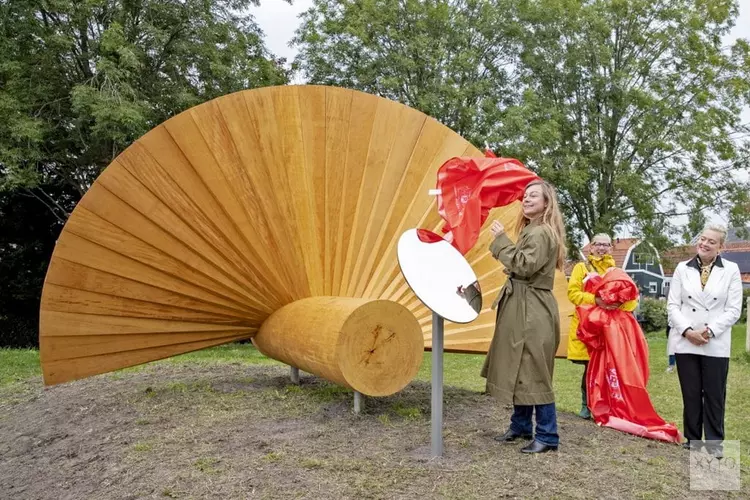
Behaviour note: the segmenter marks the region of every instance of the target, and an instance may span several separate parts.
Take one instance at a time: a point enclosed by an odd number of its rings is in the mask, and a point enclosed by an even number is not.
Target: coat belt
[[[502,299],[513,294],[513,290],[514,284],[524,285],[535,289],[551,291],[553,286],[547,285],[534,284],[531,280],[514,277],[509,277],[503,287],[500,291],[491,308],[495,309]]]

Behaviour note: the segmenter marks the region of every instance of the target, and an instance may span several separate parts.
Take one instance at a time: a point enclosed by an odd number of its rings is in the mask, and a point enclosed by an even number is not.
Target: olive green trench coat
[[[504,265],[509,278],[492,306],[498,308],[495,332],[481,374],[487,381],[487,392],[503,404],[528,405],[541,405],[555,402],[552,384],[555,356],[560,340],[560,324],[557,302],[552,292],[554,280],[557,255],[557,245],[549,228],[537,223],[530,223],[521,233],[515,245],[506,234],[499,235],[490,245],[491,254]]]

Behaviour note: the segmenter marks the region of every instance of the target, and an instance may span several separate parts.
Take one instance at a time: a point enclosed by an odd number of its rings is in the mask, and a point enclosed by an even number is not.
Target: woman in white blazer
[[[669,292],[668,305],[669,322],[672,327],[670,337],[670,346],[675,352],[679,379],[683,400],[684,434],[688,441],[684,446],[689,447],[692,441],[702,442],[704,434],[707,441],[723,441],[726,386],[729,363],[732,326],[739,320],[742,304],[742,283],[738,266],[734,263],[721,258],[720,252],[724,245],[727,232],[723,226],[709,225],[702,232],[696,247],[697,255],[690,260],[679,263],[674,273]],[[707,450],[721,454],[720,445]]]

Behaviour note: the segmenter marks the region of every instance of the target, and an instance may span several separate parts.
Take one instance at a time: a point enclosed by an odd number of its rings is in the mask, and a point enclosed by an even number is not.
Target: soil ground
[[[445,387],[445,457],[430,460],[429,384],[417,381],[390,398],[366,398],[364,414],[353,414],[351,392],[304,373],[300,386],[290,385],[288,370],[279,366],[252,366],[230,363],[209,365],[153,364],[139,370],[105,375],[44,389],[38,377],[0,388],[0,497],[18,499],[254,498],[658,498],[726,498],[728,493],[689,491],[689,453],[680,447],[642,439],[599,427],[568,413],[559,413],[560,451],[531,457],[518,452],[525,443],[500,444],[491,439],[507,427],[511,409],[496,404],[490,397],[463,389]],[[750,497],[748,486],[729,496],[737,498]]]

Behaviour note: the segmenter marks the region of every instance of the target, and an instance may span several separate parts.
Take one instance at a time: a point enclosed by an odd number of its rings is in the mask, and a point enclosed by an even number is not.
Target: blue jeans
[[[559,442],[559,436],[557,432],[556,412],[555,403],[540,405],[514,405],[514,411],[511,419],[510,430],[517,434],[532,434],[532,414],[536,408],[536,426],[535,439],[541,443],[550,446],[558,446]]]
[[[675,355],[669,355],[668,359],[669,365],[670,366],[675,366],[676,364],[676,359]]]

